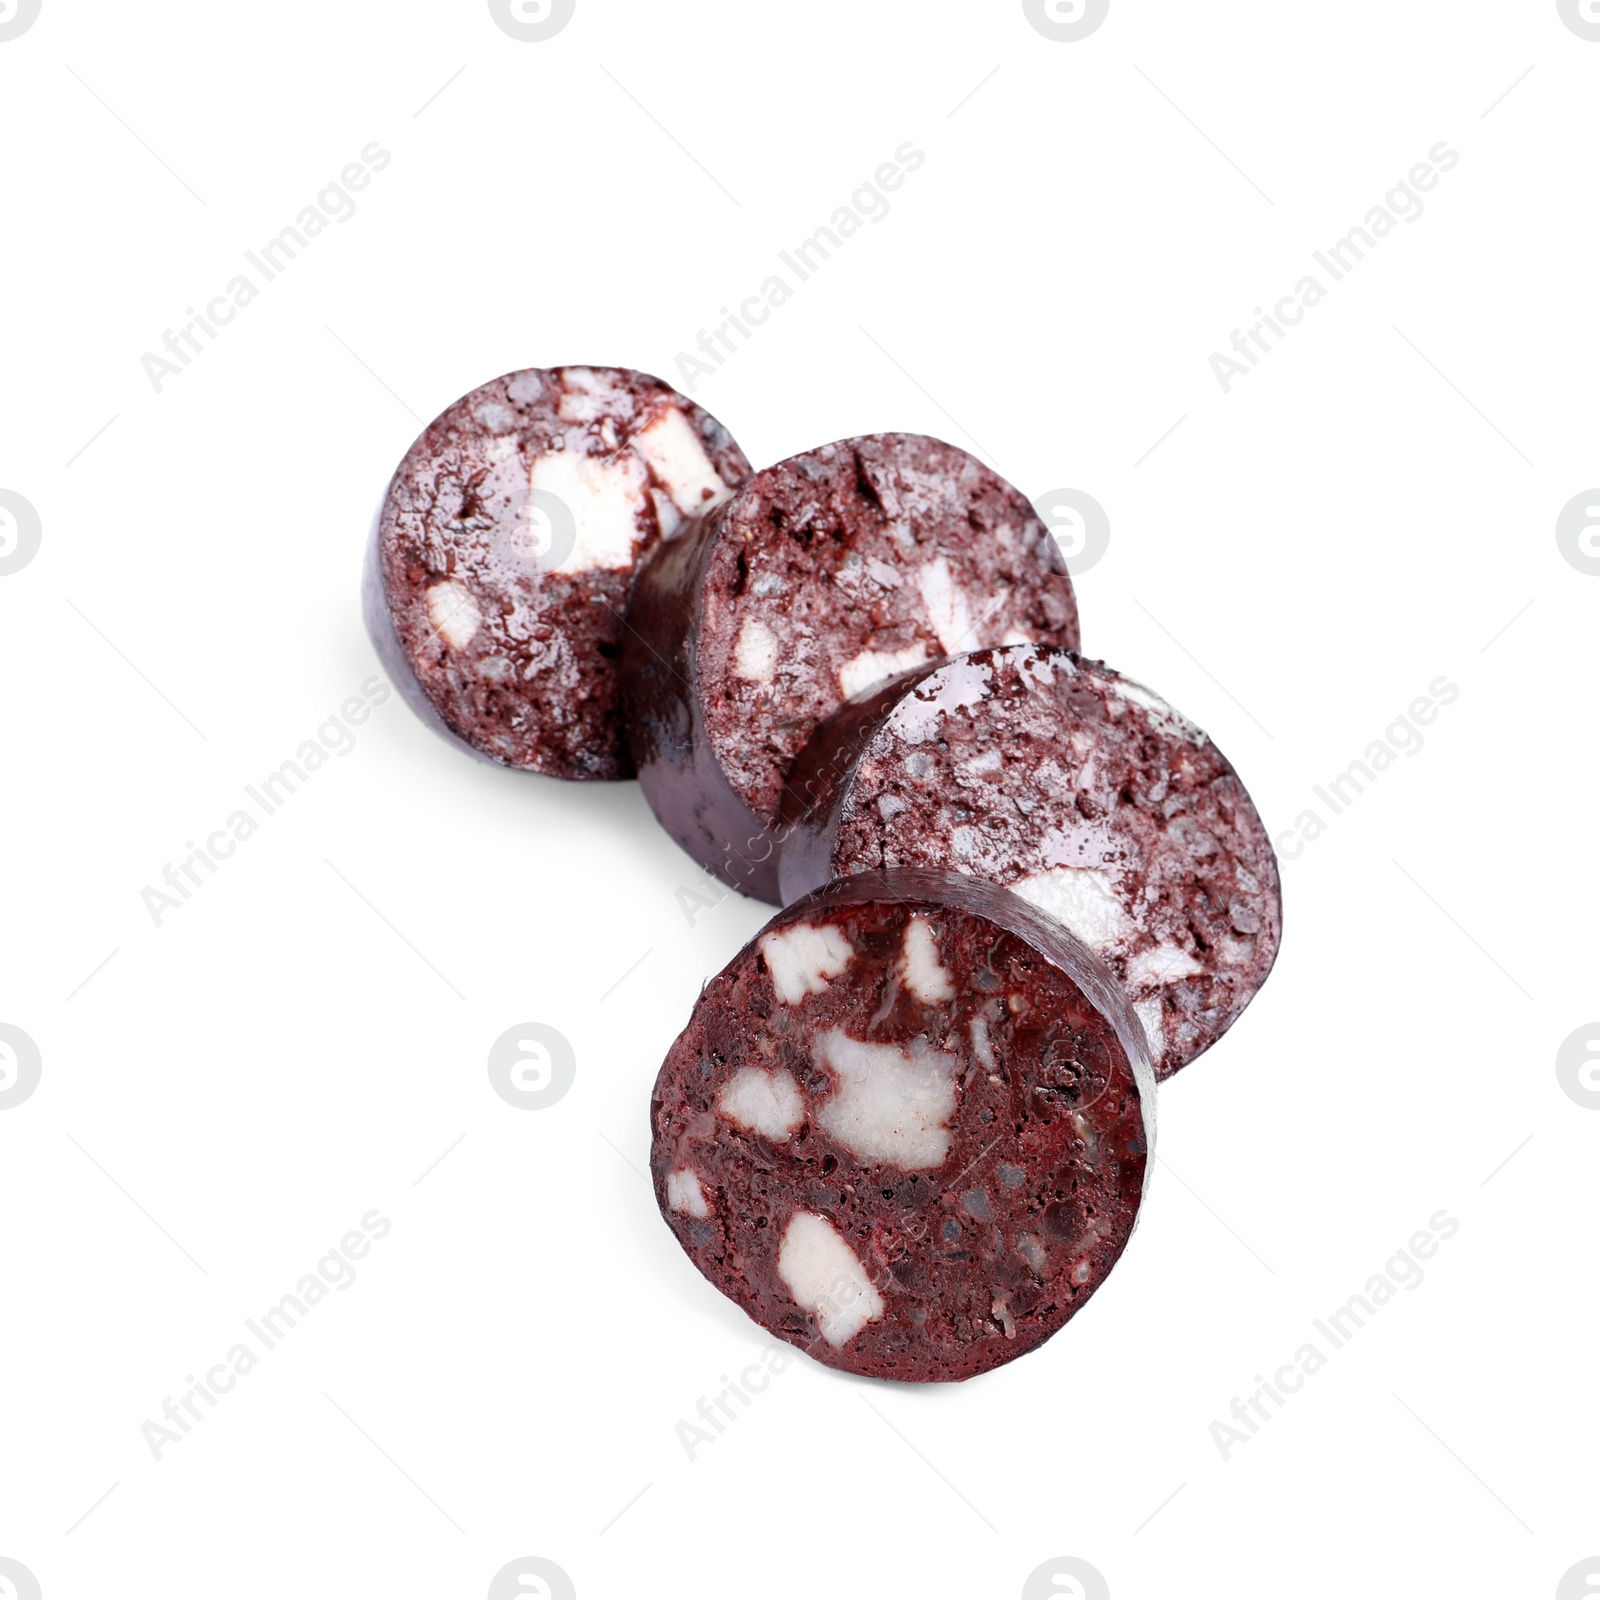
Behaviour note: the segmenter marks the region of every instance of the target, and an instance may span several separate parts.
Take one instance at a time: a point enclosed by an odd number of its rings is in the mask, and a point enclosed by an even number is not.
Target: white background
[[[1092,38],[1052,43],[1015,4],[587,0],[553,41],[517,43],[478,4],[134,5],[47,0],[34,28],[0,47],[4,212],[0,483],[39,509],[42,551],[0,586],[5,822],[0,1018],[39,1043],[42,1085],[0,1120],[0,1555],[28,1566],[46,1596],[478,1595],[517,1556],[558,1562],[582,1597],[1016,1596],[1041,1562],[1073,1555],[1128,1596],[1546,1595],[1600,1544],[1593,1451],[1597,1114],[1561,1092],[1556,1049],[1596,1015],[1593,637],[1600,582],[1561,558],[1557,513],[1599,479],[1594,189],[1600,49],[1565,27],[1555,5],[1117,1]],[[1031,496],[1074,486],[1108,509],[1111,551],[1079,584],[1086,649],[1151,684],[1211,730],[1292,852],[1298,816],[1440,674],[1461,690],[1425,738],[1284,867],[1287,941],[1273,981],[1228,1038],[1161,1093],[1160,1162],[1139,1232],[1093,1306],[1042,1351],[964,1387],[861,1384],[800,1359],[691,1462],[674,1429],[768,1342],[675,1248],[646,1186],[648,1088],[700,987],[765,920],[755,903],[691,904],[708,883],[656,828],[635,785],[565,786],[471,763],[392,701],[159,929],[140,897],[377,668],[357,611],[361,547],[377,495],[423,420],[498,372],[576,360],[661,373],[909,139],[928,156],[892,202],[697,392],[760,464],[853,432],[920,429],[983,451]],[[374,1207],[393,1223],[348,1291],[332,1294],[159,1464],[140,1430]],[[393,154],[348,220],[328,230],[159,395],[140,362],[374,139]],[[1207,361],[1443,140],[1460,165],[1228,396]],[[1225,1461],[1208,1431],[1443,1208],[1460,1232],[1259,1434]],[[553,1109],[518,1111],[494,1095],[484,1063],[497,1035],[535,1020],[573,1041],[577,1084]]]

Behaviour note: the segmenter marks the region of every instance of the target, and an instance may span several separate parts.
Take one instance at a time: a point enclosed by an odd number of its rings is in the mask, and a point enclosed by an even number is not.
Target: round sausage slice
[[[1235,770],[1207,736],[1153,693],[1101,664],[1060,650],[1024,646],[975,652],[899,680],[863,704],[849,706],[819,732],[793,767],[786,804],[780,887],[791,899],[832,878],[870,869],[918,866],[971,874],[1011,888],[1094,947],[1124,984],[1148,1037],[1158,1076],[1166,1079],[1214,1043],[1238,1017],[1269,974],[1281,940],[1281,901],[1277,864],[1266,830]]]
[[[668,832],[705,868],[747,895],[778,901],[775,825],[787,769],[816,726],[846,701],[911,668],[978,646],[1021,641],[1077,646],[1078,626],[1072,586],[1057,545],[1022,494],[962,450],[924,436],[887,434],[832,443],[757,474],[729,500],[647,562],[634,592],[623,656],[624,708],[629,742],[647,798]]]
[[[1121,1254],[1135,1224],[1149,1168],[1155,1091],[1142,1033],[1114,979],[1089,951],[1014,895],[968,877],[917,870],[856,876],[786,909],[703,990],[688,1026],[667,1055],[652,1098],[654,1184],[664,1217],[700,1272],[765,1328],[828,1365],[865,1376],[924,1382],[966,1379],[1028,1353],[1058,1330],[1091,1298]]]
[[[631,777],[617,706],[617,663],[627,600],[638,563],[696,514],[722,501],[751,471],[743,453],[715,419],[658,379],[628,370],[570,366],[513,372],[470,392],[435,419],[407,453],[388,487],[370,540],[364,586],[366,622],[383,663],[406,699],[431,727],[472,753],[503,766],[574,780]]]

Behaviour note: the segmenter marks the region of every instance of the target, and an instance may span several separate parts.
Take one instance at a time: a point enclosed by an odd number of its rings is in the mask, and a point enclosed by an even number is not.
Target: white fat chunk
[[[965,591],[953,581],[948,561],[943,556],[919,569],[916,583],[929,615],[931,624],[945,654],[956,654],[967,648],[972,632],[971,614]]]
[[[853,949],[841,933],[831,926],[818,926],[802,922],[764,935],[759,942],[778,998],[786,1005],[796,1005],[808,995],[825,992],[830,980],[844,972],[853,955]]]
[[[1021,630],[1014,627],[1008,629],[1001,642],[1005,646],[1031,645],[1035,641],[1027,634]]]
[[[925,647],[919,643],[898,651],[864,651],[838,668],[837,675],[842,693],[846,699],[854,699],[880,686],[890,678],[925,663],[929,658]]]
[[[1054,685],[1057,665],[1070,674],[1071,668],[1066,659],[1039,652],[1032,652],[1018,662],[1019,670],[1042,688],[1048,689]]]
[[[740,678],[753,683],[764,684],[771,681],[775,673],[779,652],[779,642],[773,631],[757,618],[751,617],[745,620],[736,639],[734,655],[734,670]]]
[[[1162,1000],[1157,996],[1135,1002],[1133,1009],[1143,1029],[1153,1062],[1159,1064],[1164,1054],[1165,1046]]]
[[[669,1208],[676,1213],[686,1214],[697,1219],[705,1219],[709,1214],[708,1204],[698,1175],[693,1169],[684,1169],[668,1173],[666,1183],[666,1197]]]
[[[941,963],[938,947],[931,926],[921,916],[912,916],[907,925],[899,967],[902,980],[909,991],[917,998],[929,1004],[938,1004],[953,1000],[956,992],[951,974]]]
[[[700,439],[685,414],[678,407],[670,407],[632,439],[631,446],[644,460],[682,513],[689,514],[711,508],[729,497],[730,491],[716,471]]]
[[[461,651],[469,644],[481,625],[481,615],[472,594],[462,585],[452,580],[432,585],[426,592],[426,601],[430,620],[436,632],[442,635],[452,650]]]
[[[612,457],[584,456],[569,450],[537,457],[530,470],[530,490],[554,495],[572,514],[576,531],[575,546],[558,570],[567,573],[597,569],[625,569],[633,565],[640,513],[646,511],[646,470],[642,461],[627,451]]]
[[[822,1337],[835,1348],[841,1348],[866,1326],[884,1315],[884,1301],[849,1244],[826,1219],[809,1212],[797,1212],[790,1220],[779,1249],[777,1266],[779,1275],[797,1305],[816,1316]]]
[[[1103,950],[1115,944],[1132,932],[1132,924],[1108,874],[1097,869],[1060,867],[1024,879],[1009,886],[1014,892],[1068,928],[1093,949]]]
[[[673,539],[682,528],[685,520],[674,503],[668,495],[660,490],[651,488],[650,495],[656,511],[658,527],[664,540]]]
[[[814,1051],[819,1064],[832,1072],[838,1089],[816,1112],[816,1123],[863,1161],[887,1161],[907,1171],[930,1169],[944,1164],[952,1138],[948,1124],[956,1109],[955,1056],[933,1051],[922,1038],[914,1039],[909,1048],[854,1040],[838,1028],[818,1038]]]
[[[1203,973],[1204,968],[1190,953],[1171,943],[1163,943],[1149,950],[1141,952],[1128,961],[1124,979],[1130,987],[1139,989],[1157,987]]]
[[[970,1030],[974,1053],[986,1072],[992,1074],[998,1070],[989,1037],[987,1021],[982,1016],[972,1019]]]
[[[571,422],[589,422],[608,415],[621,415],[625,420],[632,417],[634,400],[627,389],[618,387],[611,375],[584,367],[568,367],[562,374],[563,393],[558,403],[558,413],[563,420]]]
[[[717,1098],[719,1110],[733,1123],[778,1143],[786,1142],[804,1121],[804,1105],[798,1085],[789,1073],[781,1069],[769,1071],[753,1067],[740,1069],[725,1085]]]
[[[1080,1112],[1071,1112],[1069,1117],[1075,1132],[1084,1144],[1087,1158],[1092,1166],[1098,1155],[1100,1142],[1098,1133],[1088,1119]]]
[[[981,703],[994,686],[991,668],[965,660],[949,663],[924,679],[895,706],[886,726],[907,743],[920,743],[937,735],[944,716]]]
[[[1046,1275],[1049,1263],[1047,1253],[1041,1241],[1034,1235],[1027,1233],[1018,1233],[1014,1242],[1018,1252],[1036,1274],[1042,1276]]]

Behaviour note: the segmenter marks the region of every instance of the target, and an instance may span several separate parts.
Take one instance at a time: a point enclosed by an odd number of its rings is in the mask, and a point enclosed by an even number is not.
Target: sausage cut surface
[[[1059,549],[1023,495],[964,451],[928,437],[890,433],[829,444],[763,471],[646,564],[635,590],[623,660],[628,739],[647,798],[668,832],[704,867],[744,893],[777,902],[776,824],[787,769],[816,726],[846,701],[911,668],[981,645],[1020,641],[1077,646],[1078,624],[1072,586]]]
[[[435,419],[406,455],[388,487],[369,546],[364,592],[366,621],[383,662],[408,702],[434,729],[487,761],[574,780],[631,777],[618,708],[617,674],[625,608],[639,562],[749,475],[749,463],[717,420],[655,377],[616,368],[571,367],[513,372],[473,390]]]
[[[700,1272],[765,1328],[829,1365],[857,1374],[919,1382],[965,1379],[1026,1354],[1063,1326],[1097,1290],[1129,1239],[1143,1195],[1153,1128],[1154,1084],[1140,1029],[1113,979],[1087,950],[1010,893],[959,875],[911,871],[857,876],[786,909],[709,984],[659,1073],[652,1102],[653,1177],[663,1216]]]
[[[1062,650],[1020,646],[979,651],[899,680],[866,702],[846,707],[813,738],[791,773],[780,876],[783,895],[792,899],[837,876],[875,869],[924,867],[976,876],[1009,887],[1066,926],[1099,954],[1127,988],[1161,1078],[1169,1077],[1216,1041],[1243,1011],[1274,965],[1282,931],[1278,867],[1266,830],[1233,767],[1206,735],[1150,691],[1104,666]]]

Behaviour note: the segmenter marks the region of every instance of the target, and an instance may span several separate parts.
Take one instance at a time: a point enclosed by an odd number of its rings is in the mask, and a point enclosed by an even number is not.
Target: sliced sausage
[[[366,621],[383,663],[409,703],[434,729],[480,757],[508,767],[575,780],[631,777],[617,706],[617,663],[626,604],[638,563],[694,515],[718,503],[750,474],[748,461],[718,421],[661,381],[630,370],[571,366],[510,373],[465,395],[431,423],[405,456],[388,487],[370,540],[364,586]]]
[[[1015,896],[969,877],[911,869],[839,882],[785,910],[708,985],[660,1071],[652,1103],[654,1187],[665,1219],[700,1272],[765,1328],[828,1365],[862,1375],[918,1382],[964,1379],[1011,1361],[1049,1338],[1090,1299],[1122,1252],[1136,1220],[1149,1167],[1155,1090],[1142,1033],[1114,979],[1085,947]]]
[[[847,700],[910,668],[977,646],[1022,641],[1077,646],[1077,615],[1070,578],[1050,533],[1021,494],[964,451],[921,435],[887,434],[833,443],[765,470],[647,563],[635,588],[622,662],[628,739],[647,798],[666,829],[698,862],[732,886],[758,898],[777,901],[776,822],[787,767],[818,724]]]
[[[917,866],[970,874],[1007,886],[1063,923],[1099,953],[1125,985],[1148,1036],[1159,1078],[1169,1077],[1216,1041],[1237,1018],[1269,974],[1281,940],[1281,898],[1277,864],[1266,830],[1233,767],[1206,735],[1150,691],[1104,666],[1062,650],[1024,646],[974,652],[901,679],[864,703],[847,707],[817,734],[795,764],[786,801],[780,888],[791,899],[834,877],[871,869]]]

